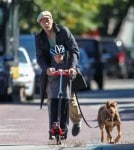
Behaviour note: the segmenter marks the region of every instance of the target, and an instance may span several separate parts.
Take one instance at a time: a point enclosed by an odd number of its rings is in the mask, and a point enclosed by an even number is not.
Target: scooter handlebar
[[[53,72],[53,75],[56,76],[61,76],[59,75],[66,76],[70,76],[69,72],[64,70],[61,70]]]

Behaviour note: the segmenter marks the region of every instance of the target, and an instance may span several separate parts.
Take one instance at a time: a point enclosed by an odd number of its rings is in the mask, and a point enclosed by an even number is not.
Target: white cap
[[[48,17],[52,18],[52,16],[51,12],[47,11],[42,11],[37,18],[37,22],[40,23],[40,20],[43,18],[47,18]]]

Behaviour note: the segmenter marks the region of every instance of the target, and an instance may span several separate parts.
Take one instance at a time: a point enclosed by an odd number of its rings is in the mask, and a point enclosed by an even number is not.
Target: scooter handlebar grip
[[[68,72],[66,71],[56,71],[52,74],[55,76],[60,76],[61,75],[66,76],[70,76]]]

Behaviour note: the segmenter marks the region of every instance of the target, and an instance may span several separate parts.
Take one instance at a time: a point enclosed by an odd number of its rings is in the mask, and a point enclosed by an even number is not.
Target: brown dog
[[[104,129],[106,130],[107,136],[107,142],[110,143],[118,143],[120,138],[121,138],[122,133],[121,132],[121,122],[119,113],[117,107],[117,102],[115,101],[107,101],[106,105],[101,107],[100,108],[98,112],[98,118],[97,118],[99,126],[101,130],[101,141],[103,144],[104,140]],[[111,134],[113,127],[117,126],[115,127],[117,127],[118,134],[116,138],[114,139],[113,139]]]

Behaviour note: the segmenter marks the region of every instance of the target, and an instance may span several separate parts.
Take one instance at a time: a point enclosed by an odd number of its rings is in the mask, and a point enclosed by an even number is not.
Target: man
[[[37,61],[42,70],[41,81],[41,91],[45,92],[47,85],[48,81],[47,83],[48,74],[50,77],[53,73],[53,68],[50,67],[51,62],[50,49],[51,48],[53,48],[56,44],[59,45],[63,45],[68,52],[69,60],[70,64],[69,65],[69,73],[73,75],[76,75],[77,73],[76,69],[78,64],[79,56],[79,51],[78,46],[76,42],[74,37],[67,27],[58,25],[53,22],[53,20],[51,12],[47,11],[42,11],[37,18],[37,22],[39,23],[42,28],[41,32],[36,35],[35,37],[36,53],[37,57]],[[70,118],[73,123],[72,134],[73,136],[77,136],[79,134],[81,125],[81,116],[76,99],[74,96],[70,102]]]

